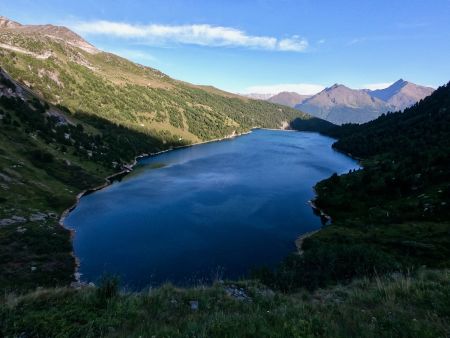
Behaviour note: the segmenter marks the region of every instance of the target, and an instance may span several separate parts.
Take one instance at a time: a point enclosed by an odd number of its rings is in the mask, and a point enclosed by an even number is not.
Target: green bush
[[[100,280],[98,286],[95,291],[96,293],[96,297],[97,301],[101,304],[105,304],[111,299],[117,296],[119,291],[119,278],[115,276],[108,275],[104,275]]]
[[[319,245],[310,249],[305,251],[302,255],[296,254],[292,254],[285,259],[275,271],[271,271],[267,269],[261,269],[253,275],[267,285],[286,292],[292,292],[304,288],[311,290],[331,284],[339,282],[347,282],[356,277],[365,276],[372,276],[378,274],[382,274],[400,268],[391,256],[369,246],[359,245],[331,244],[333,245]]]
[[[50,153],[43,150],[37,149],[30,152],[31,158],[33,162],[48,163],[50,163],[54,161],[54,156]]]

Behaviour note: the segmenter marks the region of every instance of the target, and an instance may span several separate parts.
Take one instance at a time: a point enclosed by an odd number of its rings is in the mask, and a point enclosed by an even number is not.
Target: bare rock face
[[[92,54],[96,54],[100,51],[85,40],[83,38],[66,27],[50,25],[23,25],[14,21],[10,20],[5,17],[0,17],[0,29],[6,29],[19,32],[25,34],[31,34],[49,37],[55,39],[62,40],[68,44],[77,47],[86,51]]]
[[[0,28],[16,28],[22,26],[22,25],[3,16],[0,16]]]

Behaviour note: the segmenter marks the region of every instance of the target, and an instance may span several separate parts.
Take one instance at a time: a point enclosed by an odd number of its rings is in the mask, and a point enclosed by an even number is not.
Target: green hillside
[[[17,28],[0,28],[0,65],[14,78],[27,85],[48,102],[66,107],[72,112],[82,112],[103,118],[131,129],[163,139],[175,137],[189,143],[218,138],[247,131],[253,127],[282,128],[297,118],[308,120],[310,116],[293,109],[258,100],[253,100],[221,91],[212,87],[198,86],[175,80],[154,69],[136,64],[113,54],[102,52],[93,47],[87,50],[83,47],[86,42],[79,37],[74,43],[65,42],[75,34],[63,27],[45,26],[21,26]],[[42,34],[42,29],[46,29],[47,34]]]
[[[113,124],[104,119],[78,114],[67,115],[65,111],[49,105],[13,81],[5,74],[0,72],[0,184],[2,193],[0,199],[0,287],[4,290],[18,290],[32,288],[37,286],[66,284],[73,280],[74,263],[69,232],[59,225],[60,214],[75,202],[76,195],[82,191],[103,184],[106,177],[121,170],[126,163],[132,161],[138,154],[166,149],[180,144],[175,138],[164,144],[161,140]]]
[[[70,234],[58,224],[62,212],[74,203],[76,195],[82,191],[103,184],[105,177],[121,170],[138,155],[156,152],[170,148],[247,132],[254,127],[282,128],[294,120],[307,122],[305,129],[319,130],[330,124],[297,111],[262,101],[248,99],[210,87],[193,85],[175,80],[156,70],[136,64],[115,55],[99,51],[67,28],[48,25],[36,26],[25,26],[9,21],[9,25],[0,27],[0,181],[2,192],[0,199],[0,286],[6,290],[21,290],[42,286],[67,285],[73,278],[75,261],[71,253]]]

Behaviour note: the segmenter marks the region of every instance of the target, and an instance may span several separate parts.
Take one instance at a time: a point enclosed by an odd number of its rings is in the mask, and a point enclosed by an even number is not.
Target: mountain
[[[22,26],[20,23],[10,20],[7,18],[3,16],[0,16],[0,28],[18,28]]]
[[[312,115],[329,121],[336,124],[353,123],[364,123],[374,119],[386,112],[393,111],[402,110],[412,105],[432,93],[434,89],[427,87],[419,86],[403,80],[400,80],[385,89],[372,91],[367,89],[359,90],[351,89],[343,85],[336,84],[309,98],[294,107],[300,110],[307,112]]]
[[[336,124],[350,123],[362,123],[373,119],[390,109],[387,103],[377,98],[373,97],[365,90],[354,90],[340,84],[337,84],[325,89],[319,93],[303,101],[304,102],[294,107],[303,111],[307,111],[312,115]]]
[[[267,99],[267,101],[274,103],[283,105],[288,106],[294,108],[297,104],[301,104],[303,102],[308,98],[312,96],[310,95],[302,95],[295,92],[281,92],[275,95],[274,95]]]
[[[154,69],[136,64],[112,54],[100,51],[67,28],[48,25],[26,26],[1,17],[0,27],[0,190],[0,289],[5,290],[29,289],[37,285],[52,286],[71,283],[75,266],[69,232],[58,223],[60,215],[74,203],[79,193],[105,183],[104,178],[118,172],[126,172],[137,155],[153,153],[192,143],[237,134],[258,126],[277,128],[296,120],[296,129],[315,131],[332,127],[329,123],[289,108],[267,102],[247,99],[212,87],[194,85],[173,79]]]
[[[92,54],[95,54],[101,52],[99,50],[72,31],[65,27],[60,26],[48,25],[23,25],[17,22],[10,20],[4,16],[0,16],[0,28],[13,30],[18,33],[29,35],[40,35],[48,37],[53,39],[60,40],[64,41],[66,43],[74,46],[84,50]],[[7,49],[7,46],[3,47]]]
[[[0,66],[17,81],[24,84],[51,104],[64,106],[71,113],[82,112],[88,115],[99,117],[127,128],[156,137],[167,143],[176,138],[188,143],[219,138],[247,131],[254,127],[279,128],[296,119],[311,119],[312,117],[296,110],[263,101],[252,100],[211,87],[195,85],[173,79],[157,70],[134,63],[113,54],[100,51],[75,33],[64,27],[48,25],[22,25],[2,17],[0,24]]]
[[[311,95],[302,95],[295,92],[281,92],[276,94],[272,93],[270,94],[252,93],[246,94],[242,94],[242,96],[258,100],[264,100],[269,102],[286,106],[293,108],[298,104],[302,103],[307,98],[311,97]]]
[[[410,82],[401,79],[396,82],[387,88],[378,90],[370,91],[369,94],[370,95],[386,102],[391,106],[392,106],[395,111],[402,110],[411,106],[422,99],[432,94],[434,90],[433,88],[429,87],[420,86]]]

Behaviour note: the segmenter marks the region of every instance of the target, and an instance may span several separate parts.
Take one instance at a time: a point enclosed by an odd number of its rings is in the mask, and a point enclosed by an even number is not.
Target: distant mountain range
[[[387,88],[378,90],[370,91],[369,93],[370,95],[386,102],[397,110],[403,110],[411,106],[422,99],[432,94],[434,90],[433,88],[418,85],[401,79]]]
[[[359,90],[349,88],[341,84],[336,84],[327,88],[313,96],[307,96],[292,92],[284,92],[268,97],[257,97],[257,94],[251,94],[253,98],[265,99],[271,102],[281,104],[295,108],[336,124],[353,123],[362,123],[367,122],[376,118],[384,113],[391,111],[401,111],[433,93],[434,89],[429,87],[421,86],[401,79],[384,89],[376,90],[363,89]]]
[[[280,93],[272,96],[267,100],[270,102],[274,103],[288,106],[293,108],[297,105],[304,102],[307,99],[311,97],[311,95],[302,95],[295,92],[282,92]]]

